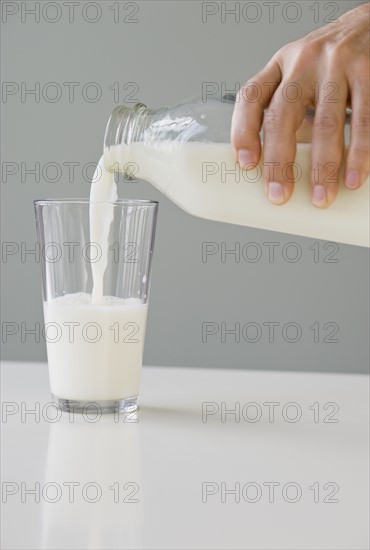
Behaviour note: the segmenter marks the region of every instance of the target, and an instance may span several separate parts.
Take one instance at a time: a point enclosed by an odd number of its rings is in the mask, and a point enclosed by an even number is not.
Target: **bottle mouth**
[[[116,107],[111,114],[107,124],[104,139],[104,149],[108,149],[113,146],[124,144],[128,145],[130,143],[134,141],[138,138],[142,125],[137,123],[148,111],[147,107],[142,103],[136,103],[133,107],[119,106]]]

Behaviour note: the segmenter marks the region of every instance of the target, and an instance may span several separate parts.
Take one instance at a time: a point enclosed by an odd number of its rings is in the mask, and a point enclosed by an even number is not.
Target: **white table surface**
[[[151,549],[369,549],[368,530],[368,428],[369,408],[368,377],[364,376],[149,367],[143,369],[140,409],[137,421],[106,415],[95,422],[93,411],[85,416],[61,414],[50,406],[46,363],[12,363],[2,364],[2,393],[3,405],[2,428],[2,549],[79,549],[128,548]],[[221,407],[234,408],[240,402],[240,418],[231,415],[221,418]],[[201,419],[205,401],[215,414]],[[274,418],[269,419],[267,402],[276,402]],[[26,414],[26,409],[36,409],[36,415]],[[251,422],[257,411],[262,417]],[[290,422],[298,413],[301,420]]]

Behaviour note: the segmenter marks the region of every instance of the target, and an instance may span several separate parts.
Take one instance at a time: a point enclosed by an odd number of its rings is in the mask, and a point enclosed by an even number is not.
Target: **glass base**
[[[115,400],[102,400],[88,401],[64,399],[51,394],[54,404],[64,412],[74,412],[87,414],[118,413],[132,413],[138,411],[138,396]]]

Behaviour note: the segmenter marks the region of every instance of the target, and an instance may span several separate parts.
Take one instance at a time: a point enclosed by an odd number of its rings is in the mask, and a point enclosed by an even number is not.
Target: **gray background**
[[[152,107],[163,106],[189,96],[201,94],[203,82],[214,82],[232,90],[261,68],[279,47],[322,25],[331,10],[326,2],[320,2],[319,23],[314,23],[313,1],[300,1],[303,17],[294,24],[282,18],[285,2],[279,2],[273,22],[269,21],[267,7],[261,3],[263,18],[253,23],[229,15],[223,23],[220,12],[202,23],[202,1],[170,2],[150,1],[138,2],[137,23],[114,22],[113,1],[100,2],[102,17],[97,23],[88,23],[81,15],[84,2],[78,2],[73,23],[68,22],[68,11],[61,1],[62,19],[53,24],[42,19],[38,24],[29,15],[24,23],[19,12],[2,24],[2,81],[32,86],[56,81],[64,89],[61,99],[54,103],[29,97],[22,102],[21,93],[2,99],[2,162],[34,164],[79,162],[74,183],[69,183],[66,167],[59,183],[37,182],[29,175],[22,184],[20,173],[1,183],[2,241],[20,243],[33,247],[36,239],[32,201],[36,198],[85,197],[89,196],[89,184],[82,176],[81,167],[90,162],[96,162],[101,155],[103,134],[109,114],[116,104],[110,85],[120,82],[121,103],[130,89],[123,90],[126,83],[135,82],[138,88],[134,97]],[[313,262],[312,240],[201,220],[185,214],[146,182],[120,184],[119,196],[150,198],[160,200],[160,206],[145,353],[145,364],[187,366],[354,372],[367,372],[369,360],[369,266],[367,249],[341,245],[336,255],[337,263]],[[18,253],[2,263],[2,322],[26,323],[27,328],[42,320],[40,266],[30,255],[24,263]],[[284,341],[280,327],[273,342],[269,342],[266,328],[260,341],[255,343],[229,341],[221,343],[219,335],[202,344],[201,325],[206,321],[236,323],[278,321],[281,325],[294,321],[302,327],[302,339],[295,344]],[[223,242],[230,247],[254,241],[263,249],[262,259],[256,263],[220,262],[220,254],[202,263],[202,242]],[[46,358],[45,343],[29,335],[23,343],[19,332],[2,344],[3,359],[40,360]],[[285,262],[281,252],[283,246],[293,240],[302,248],[302,259],[296,263]],[[85,101],[80,90],[88,82],[98,82],[103,96],[96,103]],[[338,325],[337,343],[324,343],[322,338],[330,333],[323,325],[330,321]],[[276,262],[270,263],[263,242],[280,242]],[[81,82],[71,103],[62,82]],[[337,1],[337,16],[361,2]],[[321,325],[320,343],[313,343],[313,332],[308,327],[316,322]],[[121,19],[133,10],[126,2],[120,2]],[[56,12],[51,7],[46,17],[53,18]],[[10,2],[20,9],[23,2]],[[25,2],[30,9],[36,2]],[[226,2],[228,9],[236,2]],[[321,253],[325,243],[319,242]]]

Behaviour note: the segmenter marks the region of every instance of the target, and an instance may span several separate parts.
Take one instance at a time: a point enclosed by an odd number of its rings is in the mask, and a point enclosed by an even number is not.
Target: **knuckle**
[[[313,55],[314,48],[310,45],[304,45],[297,53],[294,60],[293,65],[294,73],[299,73],[303,71],[308,65],[312,63]]]
[[[309,41],[301,41],[295,55],[294,66],[298,68],[305,67],[312,64],[312,61],[316,60],[319,55],[321,54],[323,45],[321,40],[316,39],[312,39]]]
[[[240,89],[237,95],[236,101],[246,106],[254,104],[261,100],[262,94],[262,88],[261,84],[258,79],[255,77],[248,80]]]
[[[293,46],[293,43],[287,43],[277,50],[271,59],[272,60],[274,60],[281,65],[284,61],[285,57],[290,54],[291,51]]]
[[[335,36],[330,39],[325,41],[323,45],[323,51],[325,52],[327,63],[330,64],[332,63],[342,68],[350,61],[353,60],[353,45],[350,40],[347,39],[350,37],[341,37]]]
[[[352,113],[351,120],[351,124],[353,131],[357,132],[358,131],[366,133],[368,136],[370,133],[370,109],[368,112],[354,113]]]
[[[316,113],[313,124],[313,128],[314,134],[319,135],[326,135],[336,133],[340,130],[340,123],[337,117],[333,113],[328,112],[324,113]]]
[[[324,47],[325,53],[327,57],[327,62],[335,62],[340,58],[345,54],[345,49],[344,49],[342,44],[338,41],[333,40],[329,40],[325,43]]]
[[[274,55],[275,59],[281,63],[283,63],[287,59],[292,58],[296,59],[302,55],[303,57],[303,51],[306,51],[310,49],[310,42],[306,42],[302,39],[297,40],[289,42],[281,47]]]
[[[263,125],[264,127],[264,131],[273,134],[281,131],[282,127],[284,123],[284,118],[282,110],[280,109],[270,107],[270,108],[266,110],[264,117],[264,121]]]
[[[366,71],[362,69],[362,67],[357,68],[355,62],[351,68],[351,72],[349,72],[349,76],[350,86],[352,90],[358,90],[362,94],[362,98],[365,105],[369,105],[369,88],[370,74],[370,70]]]

